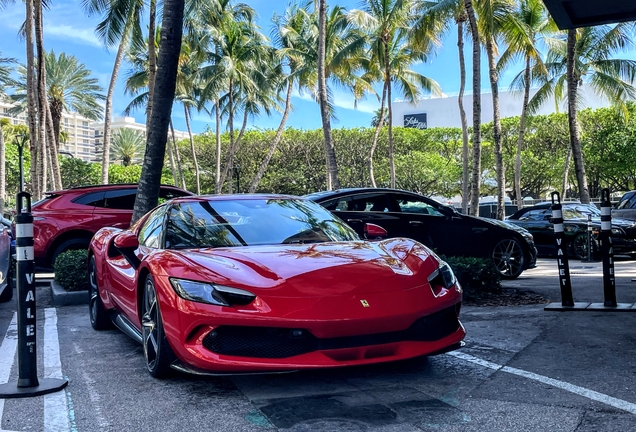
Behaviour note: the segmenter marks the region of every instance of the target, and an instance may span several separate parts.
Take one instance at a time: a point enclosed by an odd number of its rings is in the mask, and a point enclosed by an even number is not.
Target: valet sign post
[[[31,198],[29,194],[23,191],[17,194],[16,239],[16,274],[18,305],[18,383],[8,383],[0,385],[0,398],[14,398],[36,396],[58,391],[64,388],[68,383],[66,379],[50,378],[38,379],[37,372],[37,334],[36,311],[36,294],[33,237],[33,217],[31,213]]]

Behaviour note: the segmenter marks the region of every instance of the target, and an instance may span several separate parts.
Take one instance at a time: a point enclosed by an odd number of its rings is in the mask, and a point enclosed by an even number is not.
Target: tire
[[[491,256],[492,261],[503,279],[516,279],[524,270],[526,258],[522,247],[519,241],[513,238],[506,238],[497,242],[492,251]]]
[[[49,266],[53,269],[55,262],[56,258],[62,253],[71,250],[75,250],[88,249],[90,242],[90,238],[82,237],[78,238],[74,238],[68,239],[64,241],[58,245],[50,256]]]
[[[574,257],[580,260],[585,260],[588,258],[588,254],[587,233],[579,233],[572,239],[571,246],[571,250]]]
[[[163,328],[163,324],[155,287],[154,281],[151,275],[148,275],[145,281],[144,286],[142,309],[142,340],[144,353],[147,369],[151,376],[159,379],[168,377],[171,373],[170,365],[176,358],[168,342]]]
[[[7,278],[7,283],[4,289],[0,295],[0,303],[6,303],[12,300],[13,296],[12,277],[12,275],[8,273]]]
[[[91,256],[89,263],[89,316],[92,327],[96,330],[104,330],[112,328],[112,321],[111,321],[107,311],[104,306],[98,291],[98,281],[95,257]]]

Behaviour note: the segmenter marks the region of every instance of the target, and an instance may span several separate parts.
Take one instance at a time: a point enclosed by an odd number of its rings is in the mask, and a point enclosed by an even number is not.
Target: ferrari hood
[[[379,242],[360,241],[298,245],[278,245],[207,249],[179,251],[183,259],[189,261],[189,265],[201,279],[238,288],[267,290],[268,295],[296,297],[354,294],[403,290],[426,284],[429,276],[439,264],[427,248],[412,240],[395,238]]]

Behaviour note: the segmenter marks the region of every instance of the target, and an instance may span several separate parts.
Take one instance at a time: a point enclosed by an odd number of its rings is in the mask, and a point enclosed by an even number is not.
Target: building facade
[[[103,150],[103,134],[104,122],[95,122],[76,113],[63,112],[60,128],[65,134],[64,139],[60,144],[60,154],[81,159],[88,162],[95,162],[99,160]],[[135,130],[145,135],[146,129],[145,124],[137,123],[133,117],[115,117],[111,124],[111,136],[119,129],[125,128]],[[21,124],[26,126],[27,120],[26,112],[12,115],[11,110],[15,105],[9,101],[0,100],[0,118],[6,118],[14,125]],[[178,141],[189,137],[188,133],[175,130],[175,136]]]
[[[419,100],[415,105],[405,102],[396,102],[392,103],[393,117],[393,126],[413,127],[423,129],[437,127],[461,127],[461,123],[458,104],[458,96],[442,97]],[[501,118],[520,116],[523,99],[523,93],[505,91],[499,91]],[[610,106],[609,102],[598,95],[587,85],[583,85],[579,90],[581,99],[584,103],[585,107],[593,109]],[[493,110],[492,97],[490,93],[482,93],[481,100],[481,124],[491,122],[493,118]],[[471,94],[463,96],[463,103],[468,125],[472,126],[473,105]],[[544,103],[536,114],[550,114],[558,111],[553,98]],[[564,104],[558,107],[560,112],[567,112],[567,106]],[[530,98],[536,93],[537,89],[531,89]]]

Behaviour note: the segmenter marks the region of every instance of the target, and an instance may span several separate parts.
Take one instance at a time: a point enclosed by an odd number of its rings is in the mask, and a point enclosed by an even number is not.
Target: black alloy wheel
[[[588,257],[588,241],[586,233],[578,233],[573,239],[571,243],[571,247],[572,251],[574,257],[581,260],[586,260]]]
[[[147,369],[151,376],[158,378],[164,378],[170,375],[171,370],[170,366],[176,357],[169,345],[164,333],[162,319],[156,292],[154,281],[151,275],[148,275],[145,282],[144,287],[142,310],[142,340]]]
[[[97,271],[95,257],[91,256],[89,263],[88,273],[89,281],[89,316],[92,327],[96,330],[104,330],[112,327],[112,323],[99,295],[98,288],[98,284]]]
[[[525,258],[520,242],[513,238],[507,238],[500,241],[494,246],[491,257],[494,264],[503,279],[515,279],[521,274],[524,268]]]

